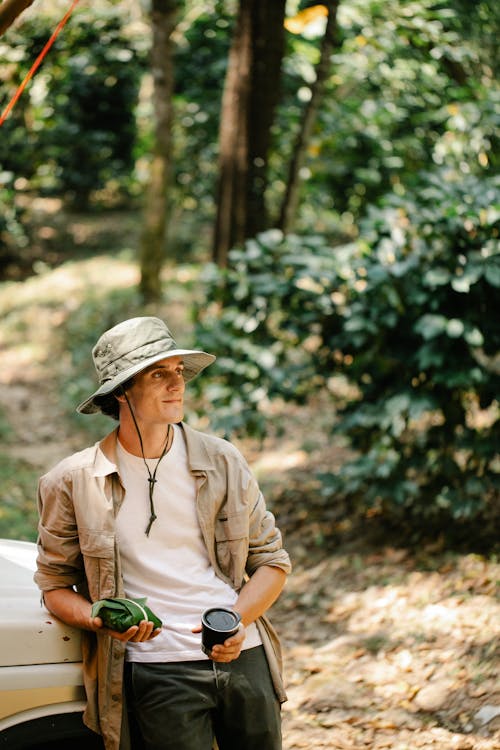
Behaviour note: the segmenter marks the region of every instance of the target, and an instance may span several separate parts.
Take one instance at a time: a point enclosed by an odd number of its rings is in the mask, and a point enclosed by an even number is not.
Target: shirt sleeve
[[[79,542],[77,525],[71,495],[71,477],[55,472],[41,477],[38,487],[38,507],[39,513],[37,570],[33,578],[41,590],[45,591],[76,586],[84,580],[83,562]]]
[[[266,565],[280,568],[288,575],[291,571],[291,562],[288,554],[283,547],[281,533],[276,524],[274,515],[267,509],[263,495],[254,477],[250,474],[248,490],[250,503],[249,526],[249,548],[246,569],[247,574],[251,576],[257,568]]]

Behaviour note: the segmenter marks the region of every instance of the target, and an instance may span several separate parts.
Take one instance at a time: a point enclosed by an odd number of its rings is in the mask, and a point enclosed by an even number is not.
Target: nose
[[[180,391],[183,392],[185,388],[185,382],[182,373],[173,372],[171,377],[168,380],[167,384],[167,388],[170,390]]]

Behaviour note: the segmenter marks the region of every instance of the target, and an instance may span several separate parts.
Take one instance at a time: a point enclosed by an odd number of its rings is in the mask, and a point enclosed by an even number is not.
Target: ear
[[[119,386],[114,392],[113,394],[116,399],[119,403],[123,404],[127,403],[126,390],[122,387],[124,386]]]

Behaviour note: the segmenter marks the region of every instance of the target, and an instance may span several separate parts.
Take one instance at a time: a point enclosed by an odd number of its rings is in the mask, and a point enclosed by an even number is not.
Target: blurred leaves
[[[462,176],[494,173],[498,169],[499,91],[495,65],[500,22],[497,4],[487,0],[471,4],[464,0],[445,7],[434,0],[387,0],[354,0],[339,5],[339,52],[334,56],[317,126],[308,147],[308,159],[302,171],[302,202],[296,218],[296,232],[326,233],[335,242],[358,236],[358,221],[366,215],[371,205],[392,189],[402,195],[414,188],[420,172],[444,165]],[[0,164],[17,179],[17,189],[63,194],[77,203],[140,195],[147,175],[152,138],[151,74],[147,62],[150,37],[147,19],[127,6],[99,3],[90,9],[80,7],[2,128]],[[184,253],[209,247],[210,239],[206,227],[213,220],[217,173],[217,142],[221,101],[235,7],[219,0],[203,3],[191,0],[176,32],[173,161],[175,166],[170,200],[174,209],[172,243]],[[281,85],[282,94],[269,157],[270,183],[266,195],[270,214],[277,213],[285,187],[283,180],[315,72],[321,35],[307,33],[307,25],[298,33],[288,33]],[[0,104],[5,103],[52,31],[51,13],[37,13],[17,30],[12,27],[0,42],[2,60]]]
[[[336,215],[344,226],[364,215],[371,204],[393,187],[401,192],[415,184],[415,174],[435,164],[453,168],[465,175],[498,167],[499,98],[498,79],[495,74],[495,38],[500,32],[500,14],[492,2],[467,7],[467,2],[448,7],[430,0],[409,3],[392,0],[388,2],[354,0],[340,5],[338,15],[342,45],[332,60],[332,72],[305,168],[302,204],[296,225],[301,232],[323,223],[330,228]],[[285,63],[285,95],[282,105],[279,133],[279,149],[281,154],[293,148],[294,110],[301,110],[300,95],[307,77],[300,72],[313,58],[317,48],[314,40],[290,39],[290,53]],[[274,189],[280,190],[281,161],[275,160],[277,175]],[[470,24],[471,11],[478,23]],[[309,204],[314,199],[314,212]]]
[[[222,353],[210,394],[214,422],[227,431],[263,431],[270,402],[276,398],[304,402],[318,387],[335,393],[335,376],[346,376],[355,388],[332,429],[347,438],[358,456],[333,475],[322,475],[326,496],[337,503],[343,498],[363,509],[399,516],[402,522],[444,525],[450,517],[457,521],[493,518],[498,509],[500,482],[497,449],[500,442],[498,413],[500,330],[497,318],[498,303],[497,264],[500,259],[498,208],[500,204],[500,181],[495,178],[456,178],[447,169],[419,175],[420,185],[413,194],[388,193],[361,223],[359,241],[332,248],[320,237],[283,236],[272,230],[231,253],[232,268],[223,272],[210,271],[206,297],[213,303],[198,310],[198,339],[207,350]]]
[[[133,150],[136,137],[135,108],[144,57],[142,47],[138,39],[125,30],[123,20],[115,9],[101,7],[96,17],[94,10],[79,9],[58,39],[50,54],[2,127],[2,138],[0,142],[0,162],[4,168],[29,181],[33,188],[54,194],[62,194],[81,208],[86,207],[92,193],[112,182],[118,183],[130,178],[133,167]],[[24,22],[19,30],[13,29],[0,41],[0,53],[8,62],[0,76],[4,84],[0,104],[7,103],[8,93],[12,94],[52,32],[52,19],[43,14]]]

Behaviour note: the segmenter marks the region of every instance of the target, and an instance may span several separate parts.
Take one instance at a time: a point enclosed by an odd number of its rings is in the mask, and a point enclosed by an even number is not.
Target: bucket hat
[[[215,356],[202,351],[178,348],[169,329],[163,321],[155,317],[137,317],[122,322],[105,332],[98,340],[92,351],[93,359],[100,385],[97,390],[77,407],[77,411],[85,414],[96,413],[100,411],[99,405],[95,403],[95,398],[109,394],[130,378],[156,362],[169,357],[182,356],[184,364],[183,378],[187,382],[215,360]]]

